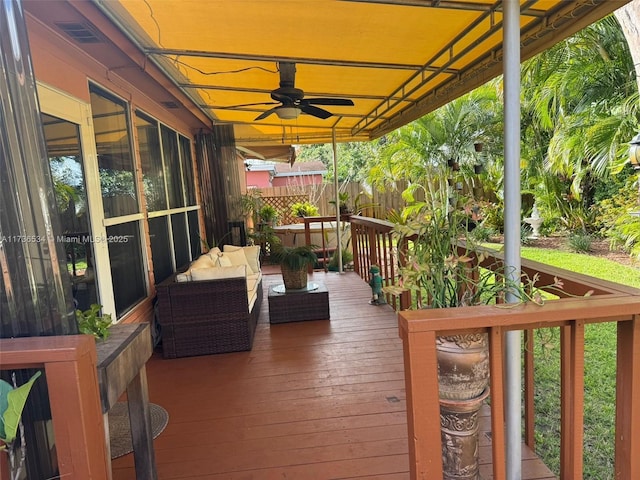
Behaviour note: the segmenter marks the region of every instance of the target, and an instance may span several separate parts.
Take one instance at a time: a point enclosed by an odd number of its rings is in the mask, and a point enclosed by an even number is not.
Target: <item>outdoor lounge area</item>
[[[348,478],[390,480],[410,479],[402,342],[398,336],[397,316],[390,306],[370,306],[370,287],[355,273],[314,272],[310,280],[324,283],[330,293],[331,319],[269,325],[266,290],[282,281],[276,267],[263,276],[265,293],[252,351],[165,360],[158,349],[147,365],[150,402],[162,405],[169,413],[169,424],[154,442],[159,479],[189,478],[230,480],[237,479],[311,479]],[[489,411],[484,409],[481,423],[481,471],[483,480],[491,480],[491,441]],[[555,478],[531,451],[525,447],[523,454],[523,480],[545,480]],[[112,461],[114,480],[135,480],[133,454]]]
[[[640,0],[317,0],[302,10],[297,2],[166,0],[6,0],[0,9],[0,122],[0,206],[0,414],[9,413],[13,422],[1,423],[0,478],[87,480],[282,480],[374,479],[389,480],[602,480],[589,474],[588,387],[601,387],[586,365],[591,348],[607,352],[608,390],[605,469],[616,480],[640,480],[640,289],[622,282],[617,271],[602,279],[523,259],[524,225],[540,207],[540,235],[552,227],[571,233],[586,225],[579,214],[597,213],[570,188],[616,186],[604,176],[592,185],[598,161],[626,169],[625,189],[640,172],[640,115],[636,103],[623,115],[640,88],[640,61],[621,54],[629,68],[604,48],[583,48],[605,57],[602,75],[614,86],[595,111],[572,112],[575,124],[555,115],[539,133],[529,121],[547,116],[527,85],[551,94],[548,84],[527,75],[526,64],[590,27],[606,27],[611,45],[628,46],[611,28],[617,8],[634,2],[640,16]],[[281,292],[279,268],[260,262],[271,253],[274,222],[256,218],[256,199],[244,173],[245,160],[303,161],[303,148],[333,167],[333,195],[316,217],[305,216],[301,228],[287,221],[279,233],[286,243],[317,243],[323,258],[303,293]],[[456,399],[441,376],[441,344],[449,342],[464,350],[467,344],[484,344],[467,370],[479,372],[481,388]],[[357,180],[395,197],[381,208],[355,208],[362,189],[353,191],[349,222],[341,223],[340,187],[366,170],[374,174]],[[560,132],[576,134],[561,157],[577,161],[580,172],[547,171],[545,163]],[[607,125],[624,116],[613,142],[597,150],[580,150],[592,137],[587,120],[600,119]],[[114,408],[123,411],[134,454],[113,455],[111,439],[124,431],[110,426]],[[554,372],[542,387],[536,368],[548,362],[540,331],[554,334]],[[478,238],[479,248],[466,250],[468,235],[479,232],[483,219],[492,218],[498,251]],[[491,104],[467,102],[478,115],[473,122],[456,107],[489,84]],[[439,302],[424,284],[436,278],[456,279],[444,287],[454,302]],[[603,325],[612,333],[607,347],[589,337],[590,327]],[[470,127],[458,131],[432,119],[451,108],[453,123]],[[575,81],[570,104],[594,106],[580,97],[583,81]],[[425,232],[438,211],[445,214],[429,244]],[[453,362],[450,374],[464,390],[470,382]],[[238,264],[227,258],[243,247],[256,253]],[[627,217],[627,204],[609,210],[607,220]],[[541,402],[553,398],[553,415],[539,414]],[[439,274],[429,256],[443,251]],[[328,258],[349,272],[329,272]],[[555,452],[543,451],[550,436]],[[478,406],[461,412],[463,401]]]

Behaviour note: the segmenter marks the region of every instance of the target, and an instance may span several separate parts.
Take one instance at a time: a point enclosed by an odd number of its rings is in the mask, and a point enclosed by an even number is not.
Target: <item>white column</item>
[[[520,2],[516,0],[505,0],[503,4],[504,10],[503,24],[504,34],[503,40],[504,58],[503,68],[504,82],[504,144],[505,148],[504,197],[505,263],[510,280],[519,281],[521,268],[520,249],[521,207],[520,174]],[[511,331],[506,333],[505,354],[504,358],[506,379],[505,386],[506,454],[506,475],[508,480],[520,480],[522,475],[521,460],[522,439],[521,432],[521,383],[521,331]],[[506,296],[508,302],[518,301],[514,294]]]
[[[338,159],[337,152],[336,131],[334,126],[332,130],[333,165],[334,171],[335,204],[336,206],[336,228],[338,260],[338,269],[339,273],[343,273],[342,254],[342,236],[340,218],[339,188],[338,175]]]

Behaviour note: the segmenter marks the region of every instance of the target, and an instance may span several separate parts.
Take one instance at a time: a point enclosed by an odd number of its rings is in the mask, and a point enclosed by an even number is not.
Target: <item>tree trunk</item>
[[[640,24],[637,22],[640,17],[640,0],[633,0],[613,13],[620,24],[628,44],[635,68],[636,72],[636,80],[640,91]]]

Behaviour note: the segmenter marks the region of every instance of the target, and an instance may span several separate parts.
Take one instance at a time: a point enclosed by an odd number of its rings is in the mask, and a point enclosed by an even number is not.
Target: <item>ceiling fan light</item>
[[[282,106],[284,107],[277,108],[276,113],[280,119],[285,120],[297,119],[301,111],[298,107],[286,107]]]

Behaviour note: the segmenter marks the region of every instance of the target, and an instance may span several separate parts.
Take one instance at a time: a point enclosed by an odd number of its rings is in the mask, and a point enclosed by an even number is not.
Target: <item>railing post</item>
[[[616,389],[616,424],[615,447],[615,479],[635,479],[640,478],[640,428],[640,315],[635,315],[631,321],[618,322],[617,333],[617,366]]]
[[[488,330],[490,371],[491,375],[490,379],[492,436],[493,476],[494,480],[506,480],[505,428],[504,405],[504,370],[503,366],[504,332],[501,327],[493,327]]]
[[[410,476],[411,480],[440,480],[443,476],[440,422],[436,346],[436,336],[434,331],[426,332],[412,333],[401,327],[401,335],[403,342],[405,381],[407,396],[407,415],[409,446]]]
[[[560,467],[561,479],[582,479],[583,461],[583,419],[584,397],[584,322],[580,320],[574,320],[567,326],[561,327],[561,424]]]
[[[534,451],[535,445],[535,422],[534,381],[534,367],[535,363],[534,354],[534,334],[533,329],[526,329],[524,332],[524,421],[524,428],[525,444]]]
[[[311,245],[311,237],[310,224],[308,218],[309,217],[304,217],[303,222],[304,220],[305,240],[305,245]],[[313,265],[309,265],[307,269],[309,274],[313,273],[314,267]]]
[[[406,266],[407,260],[408,244],[408,240],[404,237],[399,240],[398,245],[398,260],[400,267]],[[400,310],[403,310],[411,308],[411,293],[408,291],[404,291],[400,296]]]
[[[378,264],[377,241],[375,229],[369,228],[368,242],[369,246],[368,252],[369,260],[369,265],[374,264]]]
[[[361,268],[360,266],[361,262],[360,257],[360,247],[359,236],[360,226],[351,222],[350,226],[351,230],[351,235],[353,255],[354,271],[362,278]]]

